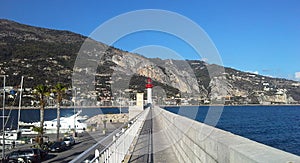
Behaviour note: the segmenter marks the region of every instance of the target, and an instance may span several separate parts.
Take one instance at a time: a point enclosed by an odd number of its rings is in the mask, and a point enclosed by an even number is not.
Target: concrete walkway
[[[158,119],[154,117],[157,117],[151,113],[154,113],[151,109],[144,124],[139,135],[129,162],[135,163],[146,162],[151,162],[168,163],[166,162],[176,163],[178,162],[177,158],[174,153],[172,148],[172,144],[170,143],[169,142],[162,129]]]
[[[133,152],[130,158],[129,162],[135,163],[148,162],[153,162],[152,147],[152,124],[151,111],[149,111],[149,113],[147,116],[143,126],[138,137],[136,144],[135,144]]]
[[[153,159],[155,163],[179,163],[179,160],[178,162],[177,157],[172,149],[174,144],[172,143],[168,140],[164,130],[162,127],[161,122],[157,117],[156,115],[152,114],[153,128]]]

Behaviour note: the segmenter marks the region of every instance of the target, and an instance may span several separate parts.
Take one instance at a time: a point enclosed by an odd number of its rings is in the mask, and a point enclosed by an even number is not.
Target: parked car
[[[54,143],[50,145],[49,150],[51,152],[60,152],[66,150],[66,143],[64,141],[60,141],[58,142],[54,142]]]
[[[26,149],[15,151],[12,152],[7,155],[6,154],[6,158],[7,162],[19,162],[23,161],[25,162],[40,163],[42,160],[43,159],[47,157],[48,153],[45,151],[36,148],[32,148],[30,149]]]
[[[48,156],[48,151],[46,150],[40,149],[36,149],[39,150],[40,154],[42,160],[45,160]]]
[[[10,153],[5,156],[6,163],[7,162],[16,162],[14,161],[18,162],[19,154],[19,152],[18,151],[14,151]]]
[[[73,136],[66,136],[68,137],[64,137],[63,141],[67,144],[65,145],[68,146],[68,147],[74,145],[75,144],[75,140]]]

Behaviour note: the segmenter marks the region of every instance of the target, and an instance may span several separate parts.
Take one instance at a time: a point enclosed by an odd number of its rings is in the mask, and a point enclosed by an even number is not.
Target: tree
[[[60,105],[62,101],[63,95],[65,94],[66,88],[65,86],[60,83],[59,83],[55,85],[53,91],[56,95],[57,111],[57,141],[59,141],[59,137],[60,123]]]
[[[35,87],[35,92],[38,97],[39,101],[40,109],[40,129],[39,136],[43,137],[44,123],[44,111],[46,104],[46,97],[50,95],[49,87],[41,84]],[[40,144],[42,143],[41,141]]]

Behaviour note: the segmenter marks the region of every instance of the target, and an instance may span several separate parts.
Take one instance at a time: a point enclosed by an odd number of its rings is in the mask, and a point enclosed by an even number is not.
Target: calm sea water
[[[235,106],[215,107],[202,106],[198,107],[166,107],[165,109],[171,112],[188,117],[207,124],[215,126],[216,123],[216,127],[253,140],[291,153],[295,154],[300,156],[300,106]],[[219,117],[219,119],[215,124],[215,122]]]
[[[83,108],[85,109],[76,109],[75,112],[77,112],[80,110],[83,112],[79,115],[86,115],[90,117],[100,114],[116,113],[120,113],[120,110],[122,113],[128,113],[128,108],[121,108],[123,109],[117,108]],[[38,122],[40,119],[40,110],[38,109],[26,109],[21,111],[20,121],[27,122]],[[6,128],[11,128],[15,129],[17,127],[18,111],[19,110],[12,110],[6,109],[5,112],[5,116],[9,115],[10,118],[8,120],[6,124]],[[45,109],[45,113],[44,117],[45,121],[55,119],[57,116],[57,110],[58,109],[55,108],[51,109]],[[60,114],[62,117],[67,117],[73,115],[74,113],[74,109],[70,108],[66,109],[62,108],[64,109],[61,109]],[[1,130],[2,128],[2,118],[0,122]],[[2,111],[0,108],[0,114],[2,117]]]
[[[165,107],[165,109],[171,112],[191,118],[230,132],[270,146],[295,154],[300,156],[300,106],[235,106],[215,107],[201,106],[199,107],[193,106],[187,107]],[[82,115],[87,115],[90,117],[97,114],[116,113],[120,112],[120,108],[100,108],[98,109],[82,109]],[[21,121],[28,122],[34,122],[39,121],[39,110],[30,109],[30,110],[21,110]],[[16,128],[17,120],[18,110],[12,110],[10,114],[10,118],[6,126]],[[51,120],[56,118],[56,109],[47,109],[45,112],[45,120]],[[73,115],[75,109],[61,109],[61,116],[68,116]],[[121,112],[128,113],[128,108],[123,108]],[[7,109],[5,115],[8,115],[10,111]],[[2,121],[0,121],[0,126],[2,126]]]

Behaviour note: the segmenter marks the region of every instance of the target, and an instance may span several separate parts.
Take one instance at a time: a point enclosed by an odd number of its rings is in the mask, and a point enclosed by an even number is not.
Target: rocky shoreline
[[[128,122],[129,118],[129,117],[128,113],[123,113],[121,114],[99,114],[92,117],[86,120],[87,123],[91,125],[101,125],[105,123],[123,123]]]

